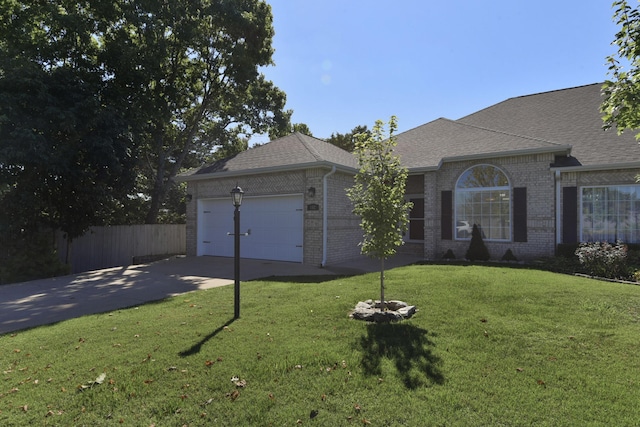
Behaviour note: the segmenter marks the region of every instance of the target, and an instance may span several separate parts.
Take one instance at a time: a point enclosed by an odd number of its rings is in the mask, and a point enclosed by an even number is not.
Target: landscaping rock
[[[415,306],[409,306],[406,302],[393,300],[393,301],[386,301],[386,310],[383,310],[379,301],[368,300],[363,302],[358,302],[350,316],[355,319],[379,323],[383,323],[403,320],[411,317],[415,314],[417,310]]]

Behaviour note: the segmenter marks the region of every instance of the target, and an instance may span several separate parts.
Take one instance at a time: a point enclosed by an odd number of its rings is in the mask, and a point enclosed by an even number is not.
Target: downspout
[[[556,210],[555,214],[556,230],[556,241],[555,250],[557,251],[558,246],[561,242],[561,209],[560,205],[561,197],[561,174],[559,170],[555,170],[555,197],[556,201],[555,204]]]
[[[323,176],[323,207],[322,230],[322,237],[323,241],[322,258],[321,267],[324,268],[326,264],[327,260],[328,231],[328,185],[327,178],[332,175],[336,172],[336,167],[335,164],[332,168],[332,170]]]

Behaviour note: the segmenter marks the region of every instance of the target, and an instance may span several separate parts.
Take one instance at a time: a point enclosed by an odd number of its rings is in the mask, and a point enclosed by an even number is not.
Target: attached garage
[[[241,234],[250,230],[250,235],[240,237],[240,258],[296,262],[311,265],[321,265],[361,257],[357,240],[361,233],[358,217],[353,214],[345,189],[353,185],[353,177],[358,169],[357,161],[352,154],[330,143],[297,132],[262,145],[252,148],[230,157],[182,174],[176,180],[187,183],[186,208],[187,256],[213,256],[234,257],[233,218],[234,209],[229,192],[237,186],[242,188],[244,195],[241,207]]]
[[[303,226],[304,222],[303,197],[300,193],[293,195],[280,195],[244,198],[240,209],[241,217],[241,234],[250,231],[249,236],[242,236],[240,248],[242,258],[303,262]],[[198,199],[197,255],[206,255],[232,257],[234,250],[234,240],[232,234],[234,227],[233,219],[234,211],[230,198]]]

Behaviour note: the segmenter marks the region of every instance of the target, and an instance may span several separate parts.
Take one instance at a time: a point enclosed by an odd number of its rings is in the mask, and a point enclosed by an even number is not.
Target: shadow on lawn
[[[228,326],[232,324],[236,320],[233,318],[229,320],[224,324],[206,336],[200,341],[187,350],[181,352],[178,354],[182,357],[187,357],[199,353],[203,344],[204,344],[226,328]]]
[[[382,359],[388,359],[394,363],[400,377],[408,389],[414,389],[429,383],[442,384],[445,379],[439,368],[442,359],[432,353],[432,348],[436,346],[428,337],[428,331],[407,323],[374,323],[367,325],[367,335],[361,337],[357,345],[363,352],[362,364],[366,375],[382,375]]]

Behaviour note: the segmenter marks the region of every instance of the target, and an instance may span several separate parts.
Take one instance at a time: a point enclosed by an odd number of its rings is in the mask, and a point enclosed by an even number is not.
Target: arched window
[[[489,240],[507,241],[511,240],[511,190],[509,182],[505,174],[497,167],[490,165],[477,165],[465,171],[459,178],[456,185],[455,198],[455,239],[470,239],[473,226],[475,223],[480,230],[484,239]]]

